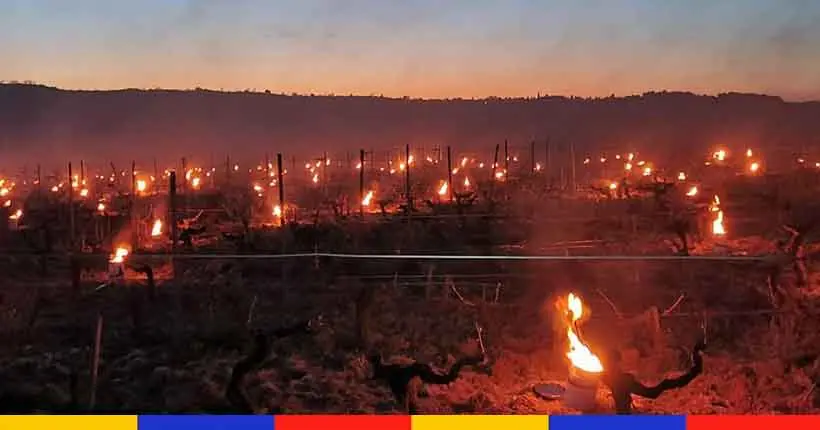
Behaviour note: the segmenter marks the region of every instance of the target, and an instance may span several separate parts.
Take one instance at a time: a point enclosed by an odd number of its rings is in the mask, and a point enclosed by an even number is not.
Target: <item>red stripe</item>
[[[403,415],[276,415],[274,419],[274,430],[281,430],[401,430],[411,430],[411,417]]]
[[[820,416],[812,415],[781,415],[775,416],[753,415],[736,416],[728,415],[701,415],[699,416],[687,416],[687,430],[774,430],[778,429],[783,430],[815,430],[820,429]]]

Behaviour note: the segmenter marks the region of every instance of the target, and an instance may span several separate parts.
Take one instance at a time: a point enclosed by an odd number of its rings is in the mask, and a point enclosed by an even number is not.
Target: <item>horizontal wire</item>
[[[322,252],[309,252],[307,253],[268,254],[220,254],[216,253],[202,254],[176,254],[168,253],[132,254],[126,259],[161,258],[170,258],[182,260],[217,259],[259,260],[279,259],[326,258],[356,260],[409,260],[492,261],[729,261],[752,262],[771,260],[771,256],[720,256],[702,255],[688,256],[666,255],[601,255],[579,256],[553,255],[464,255],[442,254],[365,254]],[[75,254],[79,257],[90,256],[110,256],[106,254]]]

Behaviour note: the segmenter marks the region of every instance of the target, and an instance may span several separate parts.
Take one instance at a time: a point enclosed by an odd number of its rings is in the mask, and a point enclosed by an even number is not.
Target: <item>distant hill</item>
[[[554,97],[524,99],[422,100],[356,96],[312,96],[241,92],[145,90],[93,91],[70,91],[30,84],[0,84],[0,167],[23,163],[63,163],[70,158],[92,162],[136,160],[147,163],[154,157],[170,162],[184,155],[205,162],[212,155],[221,161],[228,152],[235,159],[261,158],[265,152],[314,157],[324,151],[336,154],[366,148],[386,149],[402,147],[406,143],[419,146],[452,145],[456,151],[475,150],[490,152],[496,143],[509,139],[511,146],[528,154],[527,143],[534,139],[542,142],[549,137],[556,146],[573,142],[578,154],[631,147],[653,153],[656,157],[680,159],[681,154],[700,155],[717,143],[767,149],[780,148],[820,148],[820,102],[788,103],[777,97],[745,94],[706,96],[675,92],[649,93],[640,96],[591,99]]]

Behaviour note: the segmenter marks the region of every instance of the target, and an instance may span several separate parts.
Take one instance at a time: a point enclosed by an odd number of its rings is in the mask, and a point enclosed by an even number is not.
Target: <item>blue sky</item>
[[[417,97],[527,96],[542,93],[586,96],[624,95],[663,89],[714,93],[726,91],[764,92],[792,99],[820,99],[820,1],[804,0],[505,0],[293,0],[133,0],[0,0],[0,80],[31,80],[68,88],[114,88],[137,87],[267,89],[277,92],[407,95]]]

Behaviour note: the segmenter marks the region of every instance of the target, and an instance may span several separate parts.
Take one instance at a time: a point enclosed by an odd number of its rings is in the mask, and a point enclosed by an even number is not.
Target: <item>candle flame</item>
[[[123,247],[118,247],[115,251],[115,252],[111,257],[109,261],[112,263],[123,263],[125,259],[129,253],[128,249]]]
[[[587,372],[596,373],[603,372],[603,366],[598,357],[592,353],[588,346],[583,343],[576,332],[576,322],[583,316],[583,303],[579,297],[572,293],[567,296],[567,310],[571,318],[571,322],[567,329],[567,334],[569,342],[569,350],[566,354],[573,366],[578,368]]]
[[[162,222],[160,219],[156,219],[154,222],[151,233],[152,238],[153,237],[159,237],[162,233]]]

